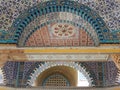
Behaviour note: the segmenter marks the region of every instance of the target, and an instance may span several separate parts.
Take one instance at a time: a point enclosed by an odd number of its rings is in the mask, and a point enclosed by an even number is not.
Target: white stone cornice
[[[108,61],[109,54],[27,54],[27,57],[29,61]]]

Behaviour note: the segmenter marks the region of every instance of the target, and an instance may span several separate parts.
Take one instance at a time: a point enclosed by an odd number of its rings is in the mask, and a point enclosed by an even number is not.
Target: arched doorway
[[[72,62],[47,62],[43,65],[38,65],[40,66],[36,68],[31,75],[28,80],[27,83],[30,86],[45,86],[45,83],[43,83],[47,81],[45,80],[51,80],[51,77],[54,77],[52,76],[56,77],[56,75],[62,77],[64,77],[64,80],[63,78],[61,79],[65,81],[64,83],[66,82],[70,84],[66,84],[67,87],[68,86],[77,86],[82,87],[95,86],[92,84],[93,80],[89,75],[89,72],[86,72],[85,68],[82,67],[76,63]],[[64,85],[62,85],[64,86],[66,86]]]
[[[47,69],[40,74],[39,75],[36,80],[36,82],[35,80],[36,86],[77,86],[78,78],[77,70],[74,69],[70,67],[66,66],[53,66],[55,67],[51,67]]]

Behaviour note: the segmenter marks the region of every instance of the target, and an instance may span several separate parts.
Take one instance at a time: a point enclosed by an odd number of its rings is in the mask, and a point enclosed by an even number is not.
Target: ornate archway
[[[30,80],[29,78],[27,84],[31,86],[34,86],[35,84],[35,82],[38,76],[43,72],[48,69],[52,67],[59,66],[65,66],[70,67],[82,73],[88,81],[89,82],[89,86],[95,86],[93,85],[93,81],[92,77],[89,76],[89,72],[86,72],[85,68],[82,67],[78,64],[74,62],[46,62],[46,63],[42,65],[38,65],[40,66],[34,70],[30,77]]]
[[[24,44],[27,38],[34,32],[42,27],[47,25],[53,22],[70,23],[76,26],[77,26],[81,27],[80,23],[74,24],[75,21],[73,19],[72,22],[69,20],[57,18],[56,17],[51,20],[47,19],[50,17],[46,17],[47,15],[48,14],[56,13],[57,14],[59,12],[64,12],[74,14],[77,16],[79,16],[87,22],[88,22],[93,29],[94,27],[94,31],[88,30],[87,31],[92,38],[95,38],[93,39],[94,41],[96,46],[100,43],[104,43],[108,39],[111,34],[109,31],[109,30],[100,16],[94,11],[88,7],[82,4],[78,4],[77,2],[73,1],[68,1],[58,0],[54,1],[50,0],[52,1],[46,1],[48,2],[41,3],[35,7],[34,7],[30,9],[26,12],[22,14],[17,18],[12,27],[12,31],[13,29],[15,32],[14,39],[18,44],[20,46],[24,46]],[[34,22],[35,27],[29,28],[31,29],[27,31],[25,30],[27,27],[31,22]],[[39,26],[37,26],[36,18],[40,18],[42,20],[39,24]],[[109,41],[106,42],[109,43]],[[46,16],[44,16],[45,14]],[[93,16],[94,14],[94,18]]]

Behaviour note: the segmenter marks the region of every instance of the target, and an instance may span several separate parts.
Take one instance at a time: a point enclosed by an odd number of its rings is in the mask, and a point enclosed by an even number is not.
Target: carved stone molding
[[[12,53],[8,54],[0,54],[0,61],[1,61],[0,63],[2,63],[3,60],[4,62],[7,61],[27,61],[25,60],[30,61],[108,61],[109,54],[77,54],[79,53],[73,54],[74,53],[68,54],[57,54],[53,53],[45,54],[47,53],[43,54],[45,53],[41,54],[43,53],[39,54],[34,54],[36,53],[32,54],[18,53]]]
[[[109,56],[109,54],[31,54],[33,55],[29,54],[28,53],[27,57],[29,61],[60,61],[58,60],[63,61],[107,61]]]

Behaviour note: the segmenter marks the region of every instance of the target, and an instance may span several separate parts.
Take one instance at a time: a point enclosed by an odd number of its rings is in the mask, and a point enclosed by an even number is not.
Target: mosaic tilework
[[[111,85],[111,86],[115,84],[117,80],[116,79],[117,75],[118,77],[118,69],[115,64],[116,63],[110,62],[106,62],[108,63],[105,63],[104,71],[105,79],[104,77],[105,83],[103,84],[107,85]],[[107,69],[108,68],[110,69]]]
[[[12,39],[13,35],[12,37],[13,34],[9,34],[11,33],[4,31],[6,30],[0,30],[0,43],[10,43],[14,42],[13,37]]]
[[[34,6],[35,5],[39,2],[41,1],[35,0],[28,0],[30,1],[26,0],[0,0],[0,10],[1,8],[0,13],[0,29],[3,30],[9,30],[9,26],[10,28],[13,22],[20,14],[22,12],[30,7]]]
[[[109,62],[100,63],[102,62],[97,63],[99,62],[88,62],[84,63],[84,62],[80,64],[85,66],[84,67],[86,68],[86,70],[90,71],[90,75],[93,75],[93,77],[95,81],[96,82],[94,82],[96,86],[102,85],[103,86],[110,86],[119,85],[117,84],[116,83],[117,80],[116,79],[118,75],[118,70],[114,62],[112,61],[107,61]]]
[[[120,11],[120,5],[119,7],[120,3],[116,0],[70,0],[73,1],[78,1],[78,2],[86,5],[98,12],[105,21],[111,30],[116,30],[120,29],[120,25],[119,21],[120,17],[119,11],[120,13],[119,9]],[[0,19],[2,21],[0,21],[2,24],[0,27],[3,30],[9,30],[9,28],[12,24],[13,22],[20,14],[22,12],[30,7],[37,5],[37,3],[48,1],[50,0],[28,0],[30,1],[24,0],[1,0],[0,3],[1,10],[0,11],[0,15],[2,15]]]
[[[88,6],[94,10],[98,13],[99,13],[99,14],[103,19],[104,20],[111,31],[118,30],[120,30],[120,12],[119,14],[120,10],[120,2],[117,1],[119,0],[74,0],[77,1],[80,3],[82,3]]]
[[[31,78],[29,77],[34,71],[33,70],[38,67],[40,66],[38,65],[44,65],[44,62],[25,62],[24,67],[24,72],[23,70],[24,78],[23,76],[24,82],[23,81],[24,87],[30,86],[27,84],[27,81]],[[23,85],[19,86],[22,87],[23,87]]]
[[[64,8],[62,7],[64,12],[70,12],[69,11],[75,14],[77,14],[80,12],[75,12],[79,9],[73,9],[77,6],[77,5],[85,4],[87,6],[85,10],[84,9],[84,5],[83,6],[81,11],[83,10],[82,14],[81,12],[81,17],[88,21],[93,26],[97,33],[100,41],[102,43],[120,43],[119,36],[117,36],[117,32],[119,32],[120,21],[119,20],[120,15],[119,13],[120,3],[114,0],[79,0],[74,0],[77,1],[81,4],[76,3],[72,4],[70,4],[74,2],[68,2],[70,1],[64,2],[62,0],[61,4],[65,4],[66,2],[66,6],[68,4],[74,5],[74,8],[73,7],[72,9],[67,11],[67,9],[65,8],[66,11],[64,11]],[[14,35],[12,33],[15,33],[16,30],[24,27],[28,22],[29,24],[29,20],[33,19],[33,17],[35,18],[37,14],[40,14],[34,11],[36,10],[33,9],[37,9],[36,6],[39,1],[39,4],[42,0],[28,0],[30,1],[22,0],[13,0],[15,1],[10,0],[6,1],[2,0],[0,6],[1,8],[0,13],[1,17],[0,18],[1,28],[0,29],[3,30],[9,31],[11,37],[11,34],[13,35],[12,40],[6,40],[6,37],[1,40],[1,43],[17,43],[16,40],[16,39],[20,38],[18,37],[21,33],[20,29],[16,34],[14,39]],[[94,12],[92,12],[92,19],[94,15],[95,23],[94,20],[91,23],[91,17],[89,17],[88,12],[92,9],[98,13],[103,18],[96,18],[96,16],[97,14]],[[19,28],[10,28],[12,25],[12,27],[16,24],[21,24],[17,22],[21,19],[17,18],[21,13],[21,18],[23,21],[20,26]],[[50,9],[46,12],[47,8],[46,10],[47,7],[44,9],[45,10],[41,9],[40,13],[47,13],[54,12],[55,6],[52,10],[53,7],[48,7]],[[107,26],[103,28],[103,26],[101,30],[100,31],[98,25],[99,26],[105,24],[103,21],[103,20],[105,21]],[[31,12],[32,17],[25,19],[28,21],[24,21],[24,16],[25,17],[27,16],[29,17],[28,14],[30,14]],[[24,13],[24,11],[28,11],[26,10],[30,8],[30,7],[34,7],[30,10],[30,13]],[[52,3],[46,2],[47,6]],[[55,1],[52,1],[53,3],[55,5]],[[58,11],[62,11],[60,8]],[[110,29],[110,32],[108,32],[108,29]],[[116,33],[114,32],[115,30],[116,32]],[[43,6],[44,7],[45,3]],[[57,0],[59,1],[61,0]],[[97,23],[95,22],[97,21]],[[13,23],[14,21],[14,25]],[[100,24],[96,24],[98,23]],[[47,0],[44,0],[45,1]],[[42,3],[41,4],[42,6]],[[39,8],[39,5],[38,6]],[[91,8],[88,8],[89,7]],[[34,13],[36,14],[33,14]]]
[[[18,63],[20,63],[20,62],[7,62],[3,68],[5,77],[5,83],[7,86],[16,87],[28,87],[31,85],[27,84],[28,80],[32,79],[31,78],[30,75],[31,77],[32,73],[34,73],[37,68],[39,68],[39,66],[45,67],[44,66],[44,62],[24,62],[24,63],[24,67],[21,67],[21,69],[19,73],[18,70]],[[100,85],[107,86],[116,85],[115,81],[116,83],[116,81],[118,70],[115,65],[113,61],[108,61],[110,62],[104,62],[103,65],[104,63],[103,67],[101,67],[102,63],[96,62],[75,62],[80,65],[82,65],[80,66],[86,70],[86,72],[89,72],[90,77],[94,78],[93,79],[93,84],[96,86],[102,86]],[[101,78],[101,74],[103,74],[103,76],[102,80]],[[18,79],[17,78],[17,75],[20,75]],[[19,82],[17,85],[17,80],[18,80]],[[103,69],[104,69],[104,73],[103,73]],[[19,74],[21,73],[22,75]],[[22,63],[23,63],[22,61],[21,64]],[[22,81],[21,83],[20,81]]]
[[[45,26],[46,25],[45,22],[47,21],[51,21],[51,23],[68,23],[74,26],[75,27],[81,28],[85,30],[87,33],[88,31],[89,36],[91,36],[91,39],[94,40],[95,45],[98,45],[99,40],[98,39],[96,32],[94,32],[94,30],[89,23],[84,20],[79,16],[71,13],[65,12],[56,12],[54,13],[46,14],[46,16],[43,16],[42,14],[42,16],[35,19],[29,24],[26,26],[22,34],[21,33],[21,37],[20,37],[18,45],[20,46],[24,46],[26,41],[27,41],[28,37],[37,30]],[[49,29],[49,33],[51,34],[51,29]],[[41,24],[45,25],[41,27],[40,26]],[[78,33],[78,29],[76,33],[77,35]],[[48,26],[50,26],[49,24]]]
[[[77,31],[75,27],[69,24],[65,23],[60,23],[52,25],[52,29],[51,27],[52,31],[52,35],[56,37],[63,38],[68,38],[73,37],[76,33]]]
[[[98,82],[99,80],[97,72],[98,73],[97,67],[98,69],[98,65],[97,62],[87,62],[89,63],[84,62],[80,62],[81,66],[87,69],[86,70],[87,72],[88,70],[90,74],[94,81],[93,83],[95,86],[99,86]]]
[[[56,35],[55,37],[53,33],[50,35],[48,28],[50,27],[44,27],[40,29],[33,33],[34,34],[30,36],[27,41],[25,46],[38,46],[36,47],[41,46],[94,46],[94,42],[92,41],[91,37],[87,35],[87,33],[83,30],[78,30],[78,33],[76,33],[72,36],[68,38],[60,38],[58,35],[56,38]],[[74,29],[76,29],[75,27]],[[51,36],[52,34],[53,36]],[[76,35],[77,34],[79,35]]]
[[[102,19],[101,18],[97,13],[93,11],[88,7],[81,4],[79,4],[75,2],[65,1],[61,1],[62,0],[58,1],[52,1],[51,3],[47,2],[39,5],[34,8],[33,8],[29,10],[28,11],[25,16],[23,16],[19,17],[19,18],[14,24],[15,28],[14,26],[13,29],[17,29],[16,34],[15,36],[16,40],[20,37],[20,33],[21,34],[28,23],[35,18],[42,15],[45,15],[52,12],[68,12],[81,16],[84,20],[88,21],[93,28],[94,28],[94,32],[96,32],[101,43],[102,42],[109,42],[109,40],[108,39],[112,40],[112,38],[110,38],[111,34],[109,31],[109,30]],[[70,5],[74,5],[74,7],[72,6],[71,8]],[[40,7],[46,7],[44,8],[38,8]],[[41,25],[43,24],[40,25],[42,26],[45,24]],[[94,14],[94,18],[93,16]],[[108,41],[106,41],[107,39]],[[48,6],[45,6],[46,5]],[[81,8],[78,8],[79,7]]]
[[[17,62],[6,62],[5,66],[3,68],[4,73],[5,77],[4,75],[5,79],[5,83],[7,86],[11,86],[14,87],[15,85],[17,76],[18,64]]]
[[[29,72],[31,71],[29,71],[33,64],[34,66],[35,62],[25,62],[24,65],[24,78],[27,78],[27,74],[28,75],[31,74]],[[28,74],[28,73],[29,73],[29,74]]]
[[[89,72],[90,71],[86,72],[86,69],[82,67],[81,66],[81,65],[76,62],[45,62],[45,64],[43,65],[39,65],[39,67],[35,68],[34,71],[30,76],[30,78],[27,83],[31,86],[34,86],[35,81],[40,74],[44,71],[52,67],[57,66],[67,66],[72,68],[80,72],[85,76],[89,83],[89,86],[93,86],[95,85],[91,82],[93,82],[93,78],[91,77],[90,76]]]

